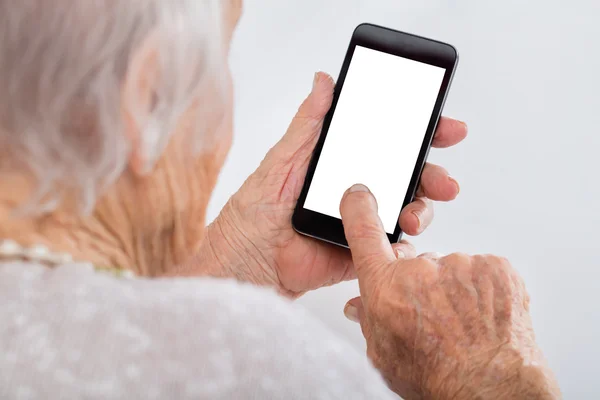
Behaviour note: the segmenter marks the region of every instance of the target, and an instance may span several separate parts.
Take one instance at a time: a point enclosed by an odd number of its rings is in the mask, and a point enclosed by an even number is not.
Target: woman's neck
[[[123,177],[115,186],[111,192],[104,195],[97,203],[93,212],[85,217],[62,209],[40,216],[19,216],[18,206],[26,202],[29,186],[26,180],[0,179],[0,239],[11,239],[23,246],[43,245],[52,251],[71,254],[76,261],[89,262],[98,267],[104,267],[128,269],[141,276],[152,276],[167,275],[168,271],[192,256],[200,244],[204,230],[205,210],[208,199],[207,193],[200,198],[196,195],[190,197],[190,191],[186,188],[194,188],[194,193],[198,191],[197,182],[173,182],[165,173],[132,182],[130,177]],[[187,207],[190,202],[194,203],[195,207]]]
[[[75,260],[90,262],[99,267],[111,267],[128,269],[142,276],[168,276],[177,266],[186,262],[197,253],[204,235],[205,227],[206,209],[229,143],[224,141],[214,152],[201,154],[191,164],[173,150],[168,157],[163,157],[148,176],[139,176],[126,171],[96,203],[93,212],[87,216],[78,216],[73,202],[65,201],[58,210],[42,216],[16,217],[13,212],[26,203],[34,188],[31,180],[9,176],[5,173],[0,173],[0,239],[11,239],[23,246],[44,245],[54,252],[63,252],[71,254]]]
[[[40,245],[44,246],[55,252],[67,253],[73,256],[74,260],[84,262],[89,262],[101,267],[118,267],[135,270],[136,264],[122,244],[128,242],[118,230],[114,228],[114,221],[107,221],[102,219],[102,213],[95,212],[87,217],[80,217],[62,210],[42,215],[21,215],[19,207],[26,202],[31,192],[29,180],[20,178],[5,179],[0,180],[0,240],[10,239],[25,247]],[[113,209],[115,216],[122,217],[121,213]]]

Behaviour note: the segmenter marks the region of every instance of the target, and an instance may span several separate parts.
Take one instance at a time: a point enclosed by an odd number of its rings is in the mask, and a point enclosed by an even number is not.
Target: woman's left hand
[[[344,249],[302,236],[292,228],[291,219],[298,197],[301,191],[311,156],[321,131],[323,120],[331,105],[334,88],[332,77],[320,72],[315,77],[313,91],[303,103],[284,137],[269,152],[259,167],[247,180],[239,191],[232,197],[216,220],[208,228],[206,238],[207,245],[202,249],[213,253],[211,257],[202,257],[210,262],[220,264],[218,272],[211,265],[212,275],[229,276],[261,285],[275,286],[281,293],[294,298],[308,291],[356,278],[350,253]],[[441,167],[428,163],[424,169],[416,200],[404,209],[400,217],[401,228],[407,235],[418,235],[431,223],[433,216],[433,201],[452,201],[459,193],[458,183]],[[467,129],[465,123],[442,117],[433,142],[434,147],[445,148],[457,144],[466,137]],[[394,246],[399,250],[407,247],[401,243]]]

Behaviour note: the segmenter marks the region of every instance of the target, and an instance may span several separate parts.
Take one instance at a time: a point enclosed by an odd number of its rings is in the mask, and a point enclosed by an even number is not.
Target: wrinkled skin
[[[193,273],[200,268],[212,268],[205,273],[221,276],[233,276],[240,280],[274,287],[287,296],[296,297],[308,291],[356,278],[349,251],[301,236],[293,230],[291,223],[292,214],[301,190],[311,156],[319,136],[325,115],[330,108],[335,83],[328,75],[320,73],[316,75],[312,92],[302,105],[282,140],[271,149],[255,173],[250,176],[243,186],[230,200],[214,223],[208,227],[206,243],[201,252],[202,259],[196,259],[193,264],[180,269],[177,274]],[[404,232],[410,235],[420,234],[429,224],[433,217],[432,200],[445,201],[453,200],[459,192],[458,183],[441,167],[427,163],[423,173],[417,199],[403,210],[399,221]],[[463,140],[467,133],[466,124],[444,117],[440,122],[433,145],[437,147],[449,147]],[[390,185],[394,184],[392,175]]]
[[[387,380],[391,388],[406,399],[560,399],[560,391],[536,343],[529,313],[529,298],[522,280],[506,259],[495,256],[455,254],[440,258],[431,254],[413,258],[414,249],[409,245],[403,244],[403,259],[392,251],[377,214],[377,202],[365,186],[355,184],[345,195],[341,205],[341,213],[359,281],[361,297],[351,300],[344,311],[350,319],[359,322],[366,339],[369,357]]]

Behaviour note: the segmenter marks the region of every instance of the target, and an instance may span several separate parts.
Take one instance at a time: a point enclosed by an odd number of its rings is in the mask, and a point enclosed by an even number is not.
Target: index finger
[[[380,269],[385,267],[395,259],[391,244],[384,230],[378,214],[377,202],[372,194],[366,186],[358,184],[347,190],[341,202],[340,209],[345,235],[351,251],[354,265],[361,287],[368,282],[371,282],[373,277]]]

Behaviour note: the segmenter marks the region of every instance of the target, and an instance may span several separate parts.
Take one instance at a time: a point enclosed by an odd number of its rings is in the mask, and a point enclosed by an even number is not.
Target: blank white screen
[[[393,233],[402,207],[442,82],[445,72],[442,68],[357,46],[353,56],[304,206],[307,209],[341,219],[339,205],[344,192],[354,184],[361,183],[367,185],[378,201],[380,217],[387,233]]]

